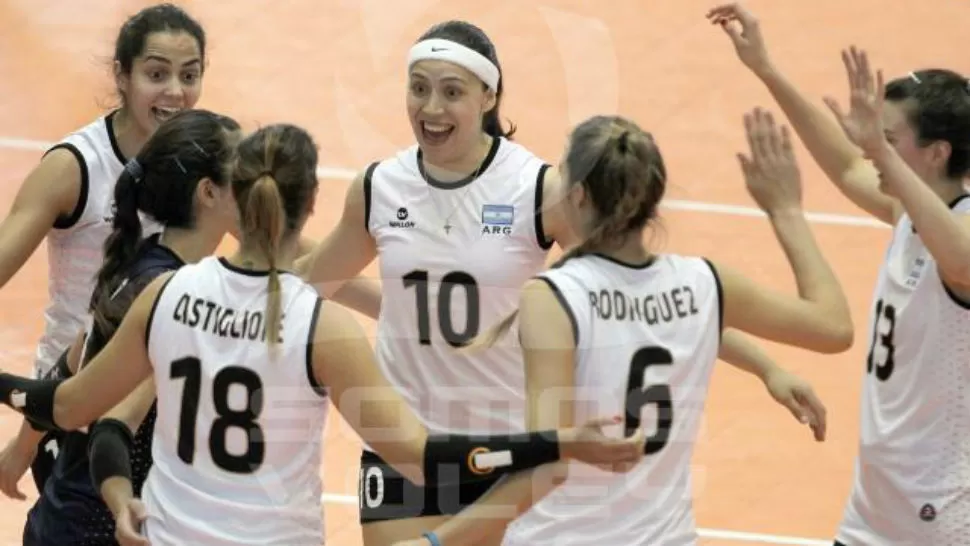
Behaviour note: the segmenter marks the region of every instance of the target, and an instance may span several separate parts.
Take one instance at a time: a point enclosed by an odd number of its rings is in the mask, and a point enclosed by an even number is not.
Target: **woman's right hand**
[[[116,518],[116,539],[121,546],[149,546],[149,542],[145,536],[141,534],[142,525],[146,517],[146,512],[144,504],[138,498],[130,498],[125,502]]]
[[[622,417],[594,418],[578,427],[561,430],[559,436],[561,460],[574,459],[607,471],[616,472],[628,472],[645,456],[645,435],[641,428],[632,436],[625,438],[618,438],[607,436],[601,427],[622,424]]]
[[[802,191],[800,171],[794,153],[789,131],[786,126],[777,127],[770,113],[758,108],[744,117],[745,129],[751,156],[737,154],[744,176],[747,190],[763,211],[770,217],[789,212],[801,213],[802,201]]]
[[[765,71],[770,70],[771,64],[757,18],[748,10],[737,2],[713,7],[707,14],[708,20],[713,24],[720,25],[735,46],[736,52],[741,62],[756,74],[760,74]]]

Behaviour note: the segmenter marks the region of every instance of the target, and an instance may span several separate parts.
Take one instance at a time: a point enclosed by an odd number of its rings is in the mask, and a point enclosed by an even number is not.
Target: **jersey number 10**
[[[480,297],[477,282],[470,274],[460,271],[452,271],[442,277],[437,297],[437,320],[442,336],[448,344],[454,347],[463,346],[477,335],[480,327]],[[405,288],[415,287],[419,338],[420,345],[431,345],[430,301],[428,285],[429,275],[427,270],[414,270],[404,276],[402,280]],[[463,288],[466,300],[466,308],[465,327],[460,331],[456,330],[451,318],[452,302],[455,290],[459,286]]]
[[[208,445],[211,459],[216,466],[226,471],[241,474],[254,473],[264,461],[265,448],[263,431],[257,421],[263,408],[261,378],[251,369],[235,366],[226,366],[215,375],[212,385],[212,401],[218,417],[211,423]],[[184,379],[177,444],[177,453],[180,459],[187,464],[193,464],[196,448],[196,428],[201,394],[201,361],[194,357],[185,357],[172,362],[170,376],[173,380]],[[230,428],[238,428],[245,432],[247,447],[243,454],[232,454],[227,450],[226,437]],[[230,387],[239,384],[245,391],[246,408],[239,410],[230,408],[228,399]]]

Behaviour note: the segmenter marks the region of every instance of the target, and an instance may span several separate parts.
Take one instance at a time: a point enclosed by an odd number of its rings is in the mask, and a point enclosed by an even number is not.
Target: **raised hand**
[[[770,216],[783,211],[801,210],[802,200],[802,192],[800,172],[794,153],[789,130],[784,126],[778,128],[769,112],[758,108],[744,117],[745,129],[751,155],[737,154],[745,178],[746,188],[762,210]]]
[[[757,74],[770,67],[770,61],[757,18],[748,10],[738,2],[715,7],[708,12],[706,17],[713,24],[720,25],[734,45],[739,59],[750,69]]]
[[[848,50],[842,50],[842,58],[847,73],[850,95],[848,112],[843,112],[836,100],[830,97],[823,98],[825,103],[833,113],[848,138],[867,154],[874,152],[886,143],[882,118],[885,88],[882,70],[878,71],[873,75],[866,52],[853,46]]]

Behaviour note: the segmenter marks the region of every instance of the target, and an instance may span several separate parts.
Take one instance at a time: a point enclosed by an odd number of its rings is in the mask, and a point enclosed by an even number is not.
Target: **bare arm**
[[[575,342],[569,317],[547,285],[541,281],[530,281],[523,290],[519,310],[519,332],[525,359],[528,406],[528,427],[533,430],[572,426],[574,422],[574,362]],[[473,504],[435,529],[435,533],[443,545],[460,544],[471,546],[504,532],[508,524],[525,512],[564,481],[567,474],[567,465],[560,462],[511,475],[498,487],[491,490]]]
[[[359,275],[346,282],[332,294],[332,300],[375,320],[379,317],[382,295],[381,282]],[[301,237],[297,260],[294,263],[294,272],[306,279],[309,273],[313,258],[313,250],[317,248],[319,243],[307,237]]]
[[[74,210],[80,195],[81,170],[77,160],[68,150],[58,149],[47,154],[37,167],[30,173],[19,190],[8,214],[0,223],[0,286],[5,285],[30,257],[60,217],[66,217]]]
[[[423,455],[427,432],[393,386],[386,379],[378,368],[373,351],[364,331],[347,310],[336,304],[323,304],[318,318],[312,355],[314,373],[320,384],[328,386],[331,398],[341,415],[362,439],[399,472],[415,484],[423,484]]]
[[[970,295],[970,215],[954,213],[950,208],[902,159],[888,142],[884,142],[882,147],[873,154],[874,161],[882,173],[887,184],[893,188],[893,193],[898,196],[921,239],[937,263],[942,280],[950,288],[956,291],[963,299]]]
[[[348,191],[342,216],[334,230],[309,253],[306,263],[297,266],[303,270],[303,277],[324,297],[333,298],[347,281],[355,278],[377,255],[376,243],[367,229],[365,215],[366,199],[364,193],[363,175],[359,175],[352,183]],[[362,312],[370,316],[376,316],[380,308],[379,286],[376,290],[377,299],[375,312],[374,292],[370,292],[370,297],[365,294]],[[364,292],[374,288],[373,283]],[[353,300],[353,290],[348,297]],[[361,303],[351,301],[347,304]]]
[[[446,480],[469,480],[495,477],[561,460],[574,459],[596,464],[620,464],[641,458],[643,443],[639,437],[624,439],[608,438],[597,430],[598,420],[580,427],[559,428],[554,436],[549,428],[533,434],[501,434],[470,437],[457,434],[438,434],[430,436],[417,417],[379,370],[366,335],[347,310],[336,304],[325,304],[318,315],[312,358],[314,373],[320,384],[327,385],[332,399],[339,412],[361,438],[407,479],[418,485],[435,481],[435,477],[424,473],[448,466],[458,471],[458,476],[450,475]],[[480,448],[506,454],[510,462],[483,465],[474,454]]]
[[[849,200],[871,215],[888,224],[894,224],[899,215],[899,203],[878,190],[878,173],[864,157],[861,151],[845,135],[834,118],[819,105],[813,104],[778,68],[769,58],[757,18],[748,10],[736,3],[716,8],[709,15],[713,22],[722,24],[735,46],[741,59],[764,84],[773,97],[812,156],[827,176]],[[734,26],[735,22],[740,24],[740,31]]]
[[[723,288],[724,312],[724,324],[726,328],[735,328],[766,339],[824,353],[837,353],[847,350],[852,344],[854,332],[847,302],[841,287],[818,251],[806,220],[801,215],[793,214],[783,218],[777,218],[773,223],[798,277],[799,295],[795,297],[778,293],[755,283],[742,275],[722,265],[715,265]]]

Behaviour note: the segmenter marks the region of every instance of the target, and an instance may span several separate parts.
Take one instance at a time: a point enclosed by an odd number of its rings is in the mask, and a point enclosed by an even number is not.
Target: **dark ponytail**
[[[111,335],[131,302],[114,300],[115,293],[127,282],[127,270],[136,259],[142,242],[143,231],[139,213],[145,213],[166,228],[192,228],[195,222],[195,196],[198,183],[204,178],[221,187],[228,186],[236,139],[234,135],[240,126],[230,118],[202,110],[187,110],[177,114],[160,126],[135,158],[130,159],[115,184],[112,231],[105,241],[103,263],[97,275],[89,309],[95,319],[95,331],[105,339]]]
[[[111,293],[118,289],[119,279],[127,266],[135,257],[142,238],[142,227],[138,211],[138,183],[143,174],[137,159],[133,159],[126,165],[115,186],[112,231],[105,241],[103,248],[104,259],[96,278],[96,283],[92,298],[92,310],[97,326],[103,331],[107,331],[111,322],[107,308]]]

